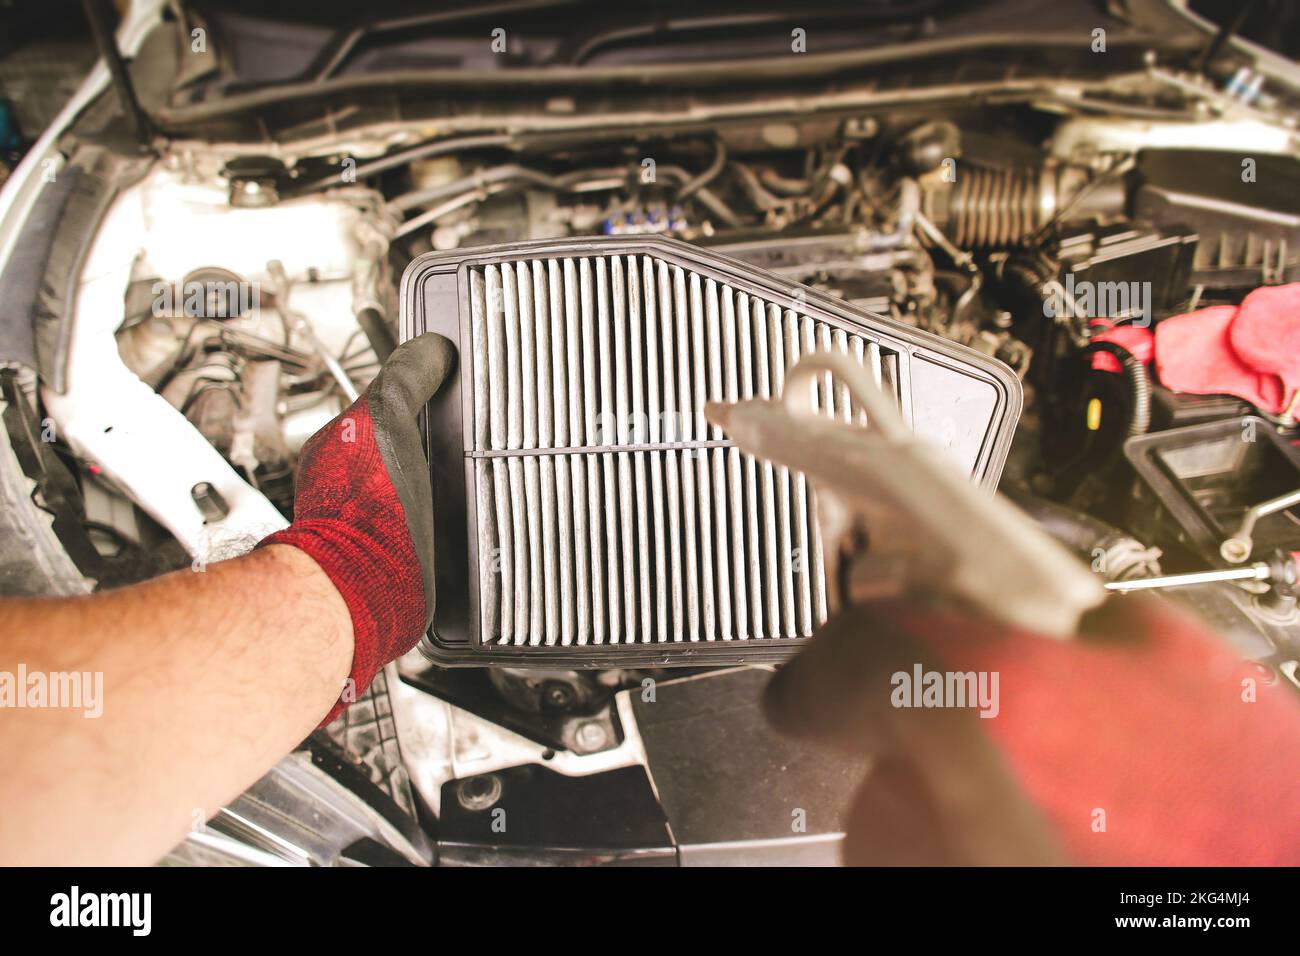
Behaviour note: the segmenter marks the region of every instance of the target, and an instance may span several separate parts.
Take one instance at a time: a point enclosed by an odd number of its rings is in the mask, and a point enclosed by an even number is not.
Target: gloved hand
[[[764,708],[779,729],[878,757],[850,813],[845,857],[849,864],[921,864],[1296,865],[1300,856],[1300,699],[1282,676],[1270,682],[1192,619],[1162,600],[1116,598],[1085,619],[1084,635],[1067,643],[1007,629],[960,613],[887,603],[853,611],[829,623],[800,656],[780,671],[769,685]],[[894,707],[895,700],[919,663],[921,671],[998,673],[997,715],[982,719],[974,709]]]
[[[415,417],[446,379],[455,361],[454,345],[442,335],[427,333],[396,348],[364,394],[307,442],[299,459],[293,524],[265,538],[258,546],[281,544],[295,546],[313,558],[338,589],[351,615],[355,643],[349,682],[322,725],[332,720],[370,684],[379,669],[412,648],[431,622],[435,604],[435,585],[432,553],[433,511],[429,471]]]

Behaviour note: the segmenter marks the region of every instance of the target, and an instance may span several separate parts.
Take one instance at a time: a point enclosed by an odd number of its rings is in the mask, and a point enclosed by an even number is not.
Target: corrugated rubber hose
[[[1083,349],[1084,358],[1095,352],[1104,352],[1113,356],[1120,364],[1131,391],[1131,405],[1127,433],[1130,437],[1145,434],[1149,430],[1151,415],[1151,381],[1145,365],[1127,349],[1113,342],[1101,341],[1091,343]]]

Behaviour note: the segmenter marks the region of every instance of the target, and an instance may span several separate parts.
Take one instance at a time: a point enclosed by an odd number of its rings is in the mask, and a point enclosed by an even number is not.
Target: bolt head
[[[579,726],[575,734],[575,744],[582,752],[594,752],[602,749],[607,745],[609,737],[606,728],[600,723],[593,721],[588,721]]]
[[[464,809],[475,812],[489,809],[499,800],[502,792],[502,786],[500,778],[493,774],[489,774],[470,778],[460,781],[456,790],[457,800]]]

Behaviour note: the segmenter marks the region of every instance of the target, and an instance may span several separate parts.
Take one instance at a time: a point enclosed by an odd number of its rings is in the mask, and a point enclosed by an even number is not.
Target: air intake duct
[[[1042,227],[1058,217],[1063,223],[1092,218],[1111,218],[1123,211],[1126,191],[1121,177],[1093,182],[1085,167],[1050,162],[1038,168],[998,167],[959,162],[948,170],[931,174],[923,191],[922,210],[958,248],[989,250],[1025,246]]]

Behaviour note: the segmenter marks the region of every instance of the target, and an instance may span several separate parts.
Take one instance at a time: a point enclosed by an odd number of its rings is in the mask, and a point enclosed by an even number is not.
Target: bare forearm
[[[79,599],[0,602],[0,674],[90,674],[89,690],[102,674],[102,696],[77,709],[49,707],[0,708],[0,862],[38,862],[151,863],[177,842],[197,819],[206,818],[252,783],[314,728],[338,697],[352,657],[352,633],[348,611],[337,591],[312,559],[291,547],[273,546],[199,572],[182,571],[138,586]]]

